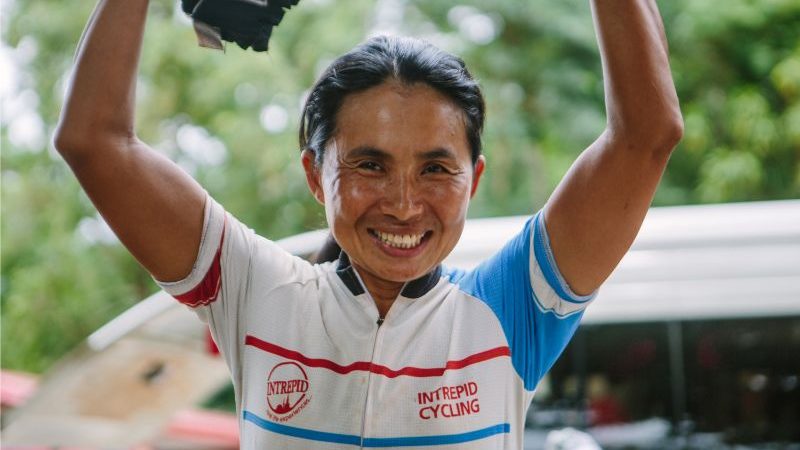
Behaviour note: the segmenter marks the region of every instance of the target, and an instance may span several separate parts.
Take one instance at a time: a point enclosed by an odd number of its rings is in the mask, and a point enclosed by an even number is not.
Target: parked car
[[[630,253],[625,257],[587,311],[578,332],[539,389],[530,411],[528,424],[534,431],[569,426],[588,430],[604,448],[800,448],[800,201],[652,208]]]

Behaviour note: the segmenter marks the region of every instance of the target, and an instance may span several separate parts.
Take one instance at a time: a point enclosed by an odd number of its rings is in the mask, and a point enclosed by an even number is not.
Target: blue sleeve
[[[559,272],[551,251],[542,213],[541,211],[527,221],[521,232],[512,239],[497,253],[470,272],[453,272],[450,276],[452,281],[460,286],[461,290],[486,303],[499,319],[509,345],[513,366],[522,379],[526,390],[533,390],[543,376],[552,366],[576,330],[584,309],[596,293],[586,296],[579,296],[573,293]]]

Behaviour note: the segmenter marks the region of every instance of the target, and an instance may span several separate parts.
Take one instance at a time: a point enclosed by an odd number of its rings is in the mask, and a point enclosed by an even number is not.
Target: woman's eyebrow
[[[347,156],[350,157],[360,158],[363,157],[371,158],[381,160],[392,160],[392,155],[387,152],[371,146],[359,146],[347,152]]]
[[[394,156],[388,152],[375,147],[366,145],[364,146],[358,146],[347,152],[347,157],[352,158],[370,158],[380,160],[393,160]],[[457,158],[455,154],[452,150],[442,147],[438,147],[430,150],[415,154],[415,158],[421,160],[432,160],[439,159],[456,160]]]
[[[456,160],[457,158],[454,152],[449,149],[443,147],[439,147],[429,151],[423,152],[417,155],[417,158],[423,160],[446,159],[452,160]]]

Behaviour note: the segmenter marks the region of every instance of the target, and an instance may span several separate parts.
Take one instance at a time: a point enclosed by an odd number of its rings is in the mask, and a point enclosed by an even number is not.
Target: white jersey
[[[583,311],[592,296],[580,297],[571,292],[554,263],[541,213],[534,216],[504,248],[469,273],[440,266],[427,275],[407,283],[380,325],[377,307],[344,253],[337,262],[314,265],[290,254],[241,224],[209,198],[206,207],[204,231],[198,258],[191,274],[183,281],[159,284],[205,319],[233,377],[240,428],[241,449],[341,449],[377,447],[411,449],[521,449],[525,418],[535,387],[572,337]]]

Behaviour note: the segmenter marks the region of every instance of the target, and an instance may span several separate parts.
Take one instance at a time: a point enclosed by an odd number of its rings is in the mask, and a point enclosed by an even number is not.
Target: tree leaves
[[[525,214],[539,208],[578,154],[602,131],[605,122],[601,73],[588,4],[582,0],[531,2],[500,0],[490,2],[399,0],[338,2],[305,0],[277,28],[267,55],[244,52],[231,45],[225,53],[198,49],[192,28],[174,1],[152,0],[139,80],[137,132],[143,140],[193,170],[194,176],[234,214],[265,236],[276,238],[325,225],[323,212],[308,193],[300,166],[296,135],[301,102],[317,75],[327,63],[371,34],[391,30],[422,36],[461,54],[484,88],[489,108],[484,142],[489,166],[471,208],[470,216]],[[674,153],[656,198],[657,205],[800,197],[800,17],[800,3],[795,0],[717,0],[711,1],[673,0],[660,2],[670,43],[673,71],[686,122],[685,138]],[[15,115],[4,114],[2,125],[2,309],[3,367],[39,371],[107,320],[157,288],[120,245],[86,241],[79,232],[80,221],[97,217],[71,173],[46,140],[29,140],[40,148],[33,149],[9,129],[26,130]],[[47,136],[53,131],[60,106],[64,80],[93,2],[15,1],[7,11],[3,29],[7,55],[18,55],[18,85],[3,99],[4,109],[34,92],[37,101],[26,103],[42,121]],[[185,145],[208,145],[219,154],[216,140],[223,145],[224,158],[206,158]],[[495,27],[477,32],[473,27]]]

